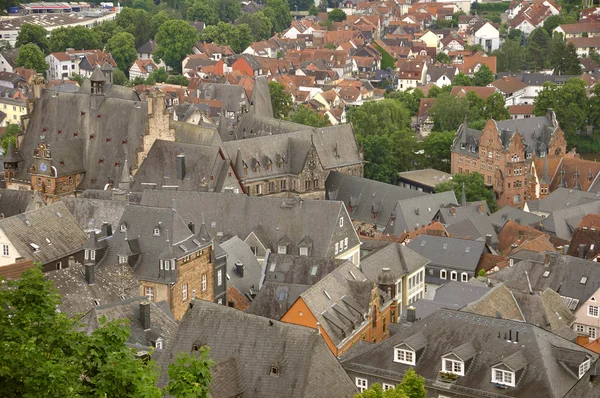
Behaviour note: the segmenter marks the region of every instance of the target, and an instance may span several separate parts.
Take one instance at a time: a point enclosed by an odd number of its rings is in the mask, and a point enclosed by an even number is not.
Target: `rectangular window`
[[[182,285],[182,300],[185,301],[187,300],[188,296],[187,282]]]
[[[495,383],[507,385],[512,386],[514,386],[514,374],[513,372],[497,369],[492,369],[492,382]]]
[[[339,226],[342,227],[343,227],[344,223],[342,222],[344,221],[343,217],[340,217],[339,222]]]
[[[335,254],[337,255],[339,251],[339,246],[337,242],[335,244]]]
[[[308,256],[308,248],[306,247],[301,247],[299,250],[299,255],[304,256]]]
[[[459,375],[463,375],[463,363],[464,362],[455,360],[449,359],[444,359],[443,362],[443,371],[453,373]]]
[[[84,252],[84,259],[87,260],[89,259],[89,250],[86,249]]]
[[[146,286],[145,289],[145,296],[147,300],[152,301],[153,301],[154,295],[154,289],[155,288]]]
[[[588,332],[590,339],[595,340],[597,337],[597,329],[594,327],[588,327]]]
[[[222,285],[222,270],[218,270],[217,273],[217,285],[220,286]]]
[[[598,317],[599,315],[599,307],[597,306],[589,305],[588,308],[588,314],[589,316]]]
[[[385,391],[395,388],[394,385],[389,384],[385,383],[382,383],[382,389]]]
[[[356,386],[361,393],[368,389],[368,383],[367,379],[357,377],[356,380]]]
[[[348,240],[347,236],[344,240],[344,249],[347,249],[348,247]]]
[[[592,360],[588,359],[579,365],[579,378],[580,378],[590,369],[591,365],[591,361]]]
[[[90,258],[91,260],[95,260],[95,252],[97,251],[93,250],[90,250]]]
[[[406,364],[411,365],[415,365],[415,355],[413,351],[395,348],[395,357],[394,361],[397,362]]]
[[[278,246],[278,254],[287,254],[287,247],[283,245],[279,245],[281,246]]]
[[[9,247],[7,244],[3,244],[5,245],[2,245],[2,255],[6,257],[10,256]]]
[[[202,290],[203,292],[207,290],[207,278],[206,274],[203,274],[202,277],[202,283],[201,281]]]

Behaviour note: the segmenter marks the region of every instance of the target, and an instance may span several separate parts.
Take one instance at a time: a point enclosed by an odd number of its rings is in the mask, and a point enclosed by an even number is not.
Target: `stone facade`
[[[177,268],[177,281],[172,285],[159,282],[140,280],[140,294],[148,296],[146,288],[153,288],[152,302],[167,301],[175,319],[180,320],[183,316],[193,298],[214,302],[215,301],[214,268],[211,262],[211,246],[187,256],[176,260]]]
[[[526,200],[535,196],[532,191],[536,189],[532,182],[532,157],[536,156],[527,147],[521,135],[516,131],[510,138],[508,142],[504,142],[495,121],[490,119],[485,125],[478,142],[455,143],[451,156],[451,162],[452,174],[468,174],[475,172],[483,175],[485,184],[493,190],[498,206],[502,207],[507,205],[522,208]],[[547,145],[547,150],[536,155],[545,156],[551,154],[557,156],[564,155],[566,151],[566,142],[562,131],[559,126],[551,136]],[[461,144],[461,151],[454,150]]]

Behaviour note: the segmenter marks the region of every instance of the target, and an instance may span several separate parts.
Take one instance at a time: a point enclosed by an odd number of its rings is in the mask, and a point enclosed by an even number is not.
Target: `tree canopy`
[[[426,398],[427,394],[427,390],[425,388],[424,378],[416,373],[411,367],[405,374],[401,383],[392,388],[390,388],[384,391],[380,383],[373,384],[370,388],[363,392],[355,395],[355,398]]]
[[[245,13],[235,22],[238,24],[244,24],[249,27],[253,37],[254,41],[260,41],[269,39],[271,36],[272,28],[273,28],[271,19],[270,19],[261,11],[251,13]]]
[[[342,9],[336,8],[334,9],[328,13],[328,19],[334,22],[341,22],[345,20],[346,20],[347,16],[345,12]]]
[[[164,392],[156,386],[158,373],[154,360],[137,360],[134,350],[125,345],[130,335],[125,320],[107,322],[101,319],[99,328],[89,335],[80,329],[78,323],[55,310],[60,303],[60,297],[51,281],[46,280],[40,268],[36,267],[24,272],[21,279],[5,281],[0,288],[0,330],[2,334],[2,342],[0,374],[0,395],[4,397],[37,397],[41,396],[62,397],[89,396],[161,398]],[[165,391],[180,397],[187,396],[191,393],[205,397],[211,379],[210,370],[212,362],[208,360],[206,352],[202,352],[200,356],[185,355],[169,366],[170,383]]]
[[[73,27],[63,27],[52,30],[50,34],[49,47],[50,52],[64,52],[68,48],[72,48],[77,50],[86,49],[101,49],[101,38],[97,31],[81,26],[75,26]]]
[[[478,71],[474,73],[472,81],[473,85],[478,86],[487,86],[495,80],[495,76],[491,69],[486,65],[482,65]]]
[[[119,69],[123,71],[128,71],[132,64],[137,58],[137,51],[135,45],[135,39],[133,35],[127,32],[120,32],[108,40],[105,50],[110,53],[115,61]]]
[[[8,146],[9,142],[12,142],[13,148],[17,147],[16,146],[16,137],[22,132],[18,124],[13,124],[9,123],[6,128],[4,135],[3,134],[1,142],[3,153],[6,153]]]
[[[44,54],[40,48],[34,43],[29,43],[31,44],[26,44],[21,47],[15,61],[15,66],[19,67],[20,66],[29,69],[34,69],[38,73],[44,73],[49,67],[48,63],[45,60]]]
[[[427,135],[423,141],[423,148],[426,168],[427,167],[431,168],[449,173],[451,164],[451,147],[457,131],[444,131],[442,132],[434,131]]]
[[[196,30],[185,21],[181,20],[169,20],[160,27],[156,37],[156,48],[154,53],[154,57],[164,61],[166,65],[177,71],[181,71],[181,62],[189,53],[192,47],[196,43],[197,37]]]
[[[229,45],[234,52],[239,53],[246,49],[253,41],[253,36],[250,28],[247,24],[234,25],[223,22],[220,22],[216,25],[205,27],[200,36],[200,40],[206,42],[213,42],[219,45]]]
[[[463,184],[467,201],[472,202],[485,200],[492,212],[497,211],[497,206],[495,201],[493,192],[485,185],[484,176],[476,172],[468,174],[457,174],[453,175],[452,179],[436,185],[435,190],[437,192],[454,191],[457,198],[461,198],[463,187]]]
[[[265,2],[265,6],[263,10],[264,15],[268,17],[271,21],[272,27],[272,34],[281,33],[285,30],[289,28],[292,21],[289,4],[287,1],[281,0],[268,0]]]
[[[330,125],[329,119],[325,116],[321,115],[317,112],[312,110],[306,106],[300,105],[297,109],[290,114],[289,119],[290,121],[301,124],[314,127],[324,127]]]
[[[270,81],[269,84],[269,88],[273,112],[275,118],[286,118],[292,109],[293,102],[291,94],[285,91],[284,85],[276,81]]]
[[[48,53],[49,46],[48,37],[47,39],[48,32],[41,26],[27,23],[22,25],[16,40],[15,47],[20,47],[26,44],[36,44],[40,49],[44,53]]]

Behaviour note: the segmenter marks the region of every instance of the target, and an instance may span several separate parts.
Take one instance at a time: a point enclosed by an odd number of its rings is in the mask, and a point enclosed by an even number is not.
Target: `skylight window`
[[[585,276],[583,276],[580,281],[580,284],[586,284],[588,278]]]
[[[323,292],[328,299],[331,300],[331,296],[329,295],[327,291],[323,291]]]
[[[551,271],[545,271],[542,276],[546,278],[549,276],[550,272]]]
[[[465,252],[468,253],[470,252],[470,246],[468,246],[465,248]]]
[[[313,266],[311,270],[311,276],[315,276],[317,274],[318,268],[317,266]]]

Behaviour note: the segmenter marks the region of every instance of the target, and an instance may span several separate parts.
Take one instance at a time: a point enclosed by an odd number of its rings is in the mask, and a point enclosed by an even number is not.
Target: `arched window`
[[[457,281],[457,272],[455,271],[451,271],[451,278],[449,278],[453,281]]]
[[[447,271],[444,269],[440,271],[440,278],[443,279],[447,279]]]
[[[461,273],[461,281],[463,282],[467,282],[469,278],[467,273],[466,272],[462,272],[464,273]]]

